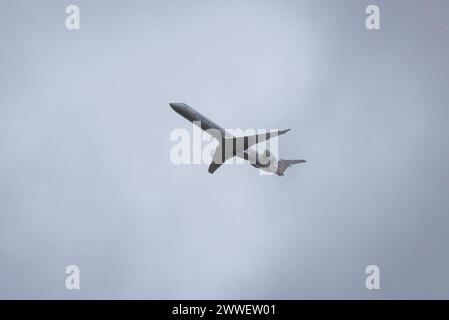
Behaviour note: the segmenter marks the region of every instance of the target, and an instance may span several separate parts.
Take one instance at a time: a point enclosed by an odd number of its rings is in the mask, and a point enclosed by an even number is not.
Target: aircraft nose
[[[179,112],[182,108],[180,103],[169,103],[170,106],[174,111]]]

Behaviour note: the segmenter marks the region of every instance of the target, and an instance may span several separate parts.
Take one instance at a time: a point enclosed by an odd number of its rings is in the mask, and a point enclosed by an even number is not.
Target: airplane
[[[286,160],[282,159],[278,160],[269,150],[265,150],[261,155],[254,146],[259,143],[287,133],[290,129],[282,130],[277,130],[265,133],[240,137],[236,137],[231,134],[208,118],[191,107],[184,103],[169,103],[170,107],[176,112],[197,126],[208,133],[220,143],[215,150],[212,158],[212,162],[207,171],[212,174],[227,160],[235,156],[248,160],[251,165],[255,167],[271,173],[275,173],[279,176],[283,176],[287,168],[294,164],[307,162],[304,160]]]

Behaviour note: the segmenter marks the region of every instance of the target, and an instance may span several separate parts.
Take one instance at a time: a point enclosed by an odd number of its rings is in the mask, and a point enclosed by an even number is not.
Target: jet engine
[[[264,150],[261,154],[260,153],[258,158],[259,166],[266,167],[270,166],[270,164],[274,161],[276,161],[276,157],[268,150]]]

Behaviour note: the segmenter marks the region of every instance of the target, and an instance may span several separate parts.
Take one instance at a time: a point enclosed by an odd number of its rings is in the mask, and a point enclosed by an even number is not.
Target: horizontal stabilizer
[[[276,174],[280,176],[284,175],[285,170],[294,164],[303,163],[307,162],[304,160],[288,160],[280,159],[278,162],[278,166]]]

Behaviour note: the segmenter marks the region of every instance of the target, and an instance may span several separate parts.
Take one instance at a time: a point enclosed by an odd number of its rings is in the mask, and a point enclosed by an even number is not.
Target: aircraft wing
[[[208,171],[212,174],[227,160],[235,156],[235,155],[232,142],[230,144],[228,139],[232,139],[231,140],[234,138],[222,138],[219,143],[214,152],[214,153],[211,164],[210,165]]]
[[[233,141],[234,148],[235,148],[237,152],[235,153],[238,153],[247,149],[251,147],[252,146],[270,139],[277,136],[282,135],[288,132],[291,129],[287,129],[285,130],[275,130],[268,132],[255,135],[251,135],[247,136],[239,137],[226,138],[225,140],[229,139],[230,140],[235,140],[235,142]]]
[[[213,173],[227,160],[246,150],[252,146],[270,139],[277,136],[284,134],[291,129],[287,129],[285,130],[277,130],[265,133],[240,137],[232,137],[222,138],[214,152],[213,159],[208,169],[209,173]]]

